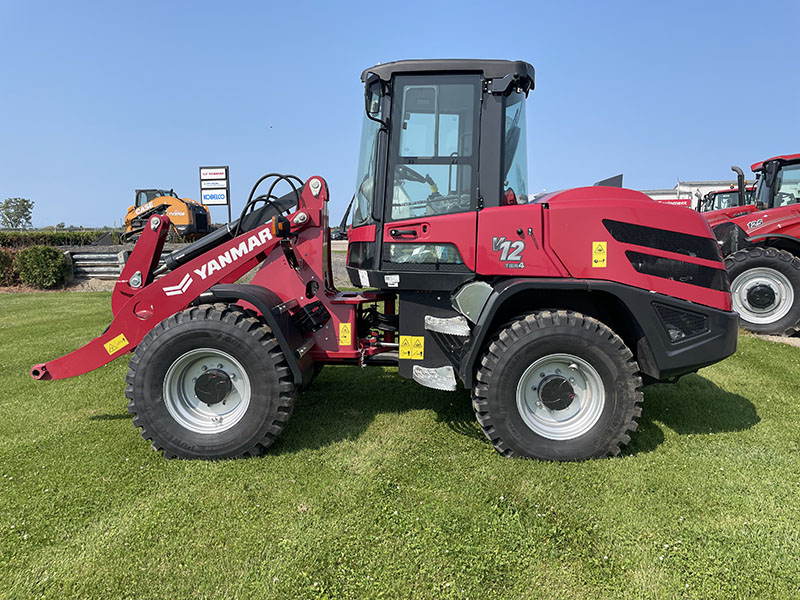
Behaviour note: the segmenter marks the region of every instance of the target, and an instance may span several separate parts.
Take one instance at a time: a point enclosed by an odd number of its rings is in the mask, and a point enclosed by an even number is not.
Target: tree
[[[3,227],[10,228],[19,228],[23,229],[32,227],[32,215],[34,202],[28,199],[22,198],[8,198],[0,204],[0,223]]]

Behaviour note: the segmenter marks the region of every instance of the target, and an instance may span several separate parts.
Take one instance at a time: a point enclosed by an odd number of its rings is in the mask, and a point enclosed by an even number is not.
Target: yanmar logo
[[[185,293],[188,288],[193,282],[192,277],[187,273],[179,284],[175,286],[165,286],[163,289],[167,296],[180,295]]]
[[[272,235],[268,228],[264,228],[256,234],[250,236],[236,246],[218,255],[193,271],[203,281],[216,272],[244,257],[249,255],[272,239]],[[186,274],[179,284],[174,286],[166,286],[162,288],[167,296],[184,294],[194,281],[190,274]]]

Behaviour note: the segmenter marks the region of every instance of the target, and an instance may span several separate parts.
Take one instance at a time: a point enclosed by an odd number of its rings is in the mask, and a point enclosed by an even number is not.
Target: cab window
[[[477,156],[473,153],[474,137],[478,129],[476,105],[479,101],[479,76],[436,76],[436,83],[431,83],[424,77],[396,77],[395,82],[395,98],[393,110],[393,133],[390,152],[391,194],[389,201],[389,220],[397,220],[469,211],[476,208],[476,197]]]
[[[528,202],[527,149],[526,136],[525,95],[521,93],[512,93],[507,97],[505,112],[503,163],[503,193],[501,197],[501,204],[523,204]]]

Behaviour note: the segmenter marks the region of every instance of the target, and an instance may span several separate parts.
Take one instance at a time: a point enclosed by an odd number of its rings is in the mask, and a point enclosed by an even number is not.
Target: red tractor
[[[757,176],[754,198],[749,204],[741,191],[737,205],[703,214],[719,241],[730,277],[734,309],[739,313],[743,327],[754,332],[766,334],[792,335],[800,329],[800,220],[800,154],[778,156],[753,164],[751,168]],[[742,169],[735,168],[739,177],[739,190],[744,190]]]
[[[754,204],[755,186],[746,186],[743,204],[739,204],[742,200],[738,189],[732,188],[725,190],[717,190],[709,192],[704,196],[698,209],[702,212],[708,212],[737,207],[743,205]]]
[[[170,220],[162,215],[153,216],[125,266],[112,296],[113,321],[102,335],[71,354],[31,368],[35,379],[59,379],[85,373],[132,351],[126,391],[135,426],[167,457],[223,458],[262,453],[286,427],[298,393],[324,365],[398,366],[399,375],[438,390],[471,389],[474,412],[487,437],[501,454],[555,460],[577,460],[618,454],[638,424],[643,383],[672,379],[729,356],[736,350],[738,317],[732,310],[727,274],[712,231],[698,212],[659,205],[640,192],[610,187],[592,187],[553,193],[533,201],[528,195],[525,100],[535,81],[529,63],[491,60],[411,60],[378,65],[364,71],[365,111],[347,266],[352,283],[364,291],[343,293],[332,286],[327,184],[321,177],[273,176],[267,193],[256,196],[259,179],[237,222],[169,255],[164,266],[156,268]],[[234,283],[259,264],[259,269],[248,286]],[[275,191],[279,182],[293,189],[280,197]]]

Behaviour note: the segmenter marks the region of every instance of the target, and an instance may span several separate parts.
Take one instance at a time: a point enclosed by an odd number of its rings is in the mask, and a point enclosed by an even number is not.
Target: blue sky
[[[747,165],[775,154],[800,152],[800,79],[797,75],[799,1],[751,2],[380,2],[49,2],[0,0],[0,198],[20,196],[35,200],[34,226],[58,223],[92,226],[119,224],[138,187],[173,187],[182,197],[199,197],[198,166],[230,164],[234,213],[240,210],[255,179],[270,171],[324,176],[332,189],[331,218],[336,222],[353,194],[363,100],[360,71],[376,63],[407,58],[471,57],[525,59],[536,67],[536,88],[528,99],[529,175],[533,192],[585,185],[623,171],[627,188],[671,187],[678,180],[733,178],[729,165]],[[224,207],[211,209],[215,222],[226,219]]]

